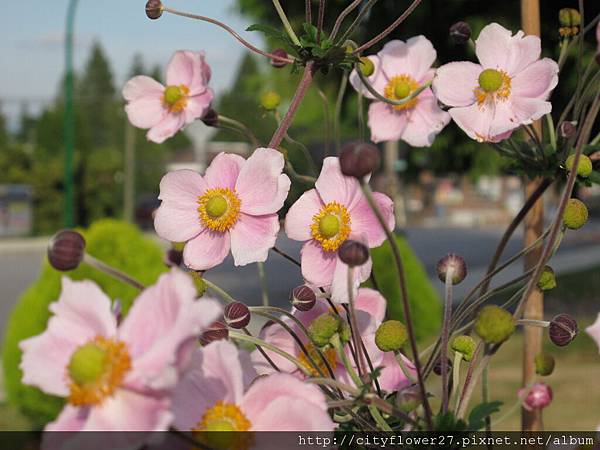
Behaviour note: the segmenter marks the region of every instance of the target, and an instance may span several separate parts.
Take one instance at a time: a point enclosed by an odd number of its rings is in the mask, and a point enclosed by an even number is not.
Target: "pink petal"
[[[283,205],[290,187],[290,181],[288,177],[282,174],[284,163],[283,155],[278,150],[267,148],[259,148],[247,159],[240,172],[235,186],[242,203],[241,208],[242,212],[254,215],[271,214],[277,212]]]
[[[206,170],[204,178],[209,188],[228,188],[234,191],[236,182],[242,167],[245,161],[243,157],[239,155],[221,152],[212,161]]]
[[[512,37],[511,44],[511,50],[508,59],[506,69],[509,75],[516,75],[528,66],[538,60],[541,54],[541,41],[539,37],[531,35],[525,36],[523,32],[519,31]]]
[[[543,100],[547,99],[548,95],[556,86],[558,82],[558,73],[559,71],[557,63],[547,58],[545,58],[530,65],[522,71],[515,75],[512,80],[511,89],[512,97],[520,97],[539,98]]]
[[[190,277],[178,269],[172,269],[169,273],[161,275],[157,283],[143,291],[136,300],[119,330],[119,337],[127,343],[132,362],[132,369],[125,381],[129,385],[161,389],[169,387],[177,381],[177,359],[179,349],[191,338],[197,337],[221,315],[221,306],[214,300],[205,298],[196,301],[196,289]]]
[[[600,313],[599,313],[594,324],[590,326],[585,329],[586,333],[595,341],[600,351]]]
[[[312,237],[310,227],[313,221],[313,217],[318,213],[323,205],[322,201],[317,193],[316,189],[312,189],[303,193],[300,197],[289,209],[285,219],[285,232],[288,238],[295,240],[302,241],[310,240]]]
[[[200,174],[192,170],[186,169],[169,172],[161,179],[160,186],[160,191],[158,199],[174,203],[182,207],[190,207],[197,210],[197,202],[199,198],[208,188],[207,184]]]
[[[331,298],[334,303],[349,303],[348,290],[348,271],[349,267],[345,264],[336,256],[337,260],[331,284]],[[369,258],[368,262],[354,269],[353,274],[353,294],[356,298],[358,287],[369,278],[373,261]]]
[[[275,245],[280,226],[277,214],[272,214],[259,216],[255,216],[241,213],[238,221],[230,232],[231,238],[231,250],[234,260],[235,266],[241,266],[255,262],[263,262],[267,259],[269,250]]]
[[[85,408],[74,407],[69,404],[67,404],[56,419],[56,420],[47,424],[44,431],[67,431],[71,432],[80,431],[84,426],[87,419],[88,413]],[[46,435],[51,435],[54,433],[46,433]],[[44,448],[46,448],[45,444]]]
[[[366,78],[377,92],[383,95],[384,89],[388,81],[381,67],[381,59],[376,55],[366,56],[374,63],[374,71],[372,75]],[[349,82],[357,92],[361,93],[366,98],[371,99],[375,98],[363,84],[355,69],[353,70],[349,77]]]
[[[301,268],[304,279],[315,286],[320,287],[329,286],[333,279],[333,275],[338,255],[334,252],[324,252],[320,244],[314,240],[310,240],[303,245],[301,252]]]
[[[506,112],[509,116],[510,123],[519,125],[524,124],[529,124],[538,119],[551,112],[552,106],[550,102],[535,98],[513,97],[510,102],[510,104],[505,105]],[[500,134],[508,130],[501,128],[497,129],[495,126],[490,130],[496,135]],[[496,108],[496,118],[498,116],[500,109]]]
[[[372,248],[380,246],[386,239],[385,233],[367,201],[365,198],[361,198],[350,212],[352,228],[353,233],[366,235],[368,246]],[[379,208],[385,219],[389,229],[393,230],[395,226],[394,205],[391,199],[385,195],[377,192],[373,194]]]
[[[214,97],[214,92],[210,89],[206,89],[203,93],[188,97],[186,106],[184,111],[185,113],[185,120],[186,124],[188,124],[199,118],[203,117],[207,111]]]
[[[195,238],[187,242],[183,255],[185,265],[189,268],[195,270],[207,270],[223,262],[230,250],[230,236],[228,232],[223,233],[217,232],[207,229],[205,229]]]
[[[158,144],[162,143],[167,139],[175,135],[185,124],[185,114],[181,113],[168,113],[160,122],[151,127],[146,136],[148,140]]]
[[[141,75],[142,76],[136,76],[130,79],[125,85],[122,91],[122,94],[125,100],[129,102],[148,97],[157,97],[161,98],[164,92],[164,86],[150,77]]]
[[[480,65],[469,62],[451,62],[438,68],[432,85],[433,90],[437,98],[443,103],[449,106],[468,106],[476,102],[474,91],[478,84],[478,78],[483,69]]]
[[[427,147],[432,145],[438,133],[447,125],[450,120],[450,115],[439,107],[436,99],[433,95],[427,95],[424,91],[423,95],[419,96],[419,101],[408,117],[408,121],[401,138],[403,140],[413,147]],[[431,94],[431,91],[426,91]]]
[[[384,367],[379,378],[378,379],[381,389],[388,392],[394,392],[402,389],[408,386],[412,383],[407,377],[397,361],[393,352],[385,352],[381,365]],[[416,378],[416,371],[411,361],[403,355],[401,355],[402,360],[404,361],[405,365],[412,375]]]
[[[376,321],[380,323],[384,320],[386,311],[387,303],[384,297],[376,290],[368,288],[359,288],[355,301],[355,308],[369,313]]]
[[[328,157],[324,159],[321,172],[315,184],[316,189],[323,203],[326,204],[336,201],[350,210],[358,202],[362,195],[359,183],[355,178],[344,176],[341,172],[338,157]]]
[[[427,38],[421,35],[410,38],[406,42],[409,55],[409,69],[408,74],[419,81],[428,70],[429,70],[436,59],[437,54],[432,44]]]
[[[368,123],[371,133],[371,140],[376,143],[388,141],[400,140],[407,124],[407,116],[405,111],[396,111],[388,104],[381,102],[374,102],[369,106],[368,117]]]
[[[260,415],[251,418],[252,426],[251,431],[332,431],[336,426],[332,421],[327,412],[326,407],[319,407],[303,399],[297,398],[280,397],[269,404],[265,410],[261,411]],[[268,444],[268,438],[266,444],[260,444],[260,449],[265,449]]]
[[[177,51],[172,56],[168,64],[166,72],[166,82],[168,86],[178,86],[182,85],[189,88],[191,85],[195,75],[196,69],[197,59],[193,52],[187,51]]]
[[[493,137],[490,133],[490,129],[494,120],[494,108],[489,106],[481,107],[475,103],[473,106],[453,108],[449,110],[449,113],[457,125],[471,138],[480,142],[491,141]]]
[[[139,98],[128,103],[125,107],[129,122],[134,126],[139,128],[146,129],[150,128],[156,125],[164,119],[167,113],[167,111],[163,104],[162,97],[162,93],[157,96],[149,96]]]
[[[492,23],[483,28],[475,42],[476,46],[476,54],[483,68],[503,69],[508,70],[508,62],[511,56],[511,47],[512,37],[511,32],[500,25],[496,23]]]

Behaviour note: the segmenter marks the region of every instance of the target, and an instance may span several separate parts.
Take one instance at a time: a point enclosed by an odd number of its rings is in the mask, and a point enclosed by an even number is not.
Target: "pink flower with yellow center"
[[[367,98],[375,100],[369,107],[368,124],[371,131],[371,141],[376,142],[402,140],[415,147],[430,146],[439,132],[449,123],[451,117],[440,108],[430,88],[424,90],[414,98],[401,105],[394,105],[379,101],[366,89],[355,70],[350,74],[350,82],[354,88]],[[416,36],[404,42],[400,40],[393,40],[387,43],[377,55],[368,56],[374,67],[374,71],[367,79],[378,93],[391,100],[398,101],[406,99],[421,86],[433,79],[434,71],[431,67],[436,58],[437,54],[430,41],[423,36]]]
[[[482,142],[497,142],[510,136],[513,130],[522,125],[529,124],[552,111],[551,103],[546,100],[558,82],[558,65],[549,58],[540,59],[541,49],[540,39],[535,36],[525,36],[521,30],[513,36],[510,31],[493,22],[482,30],[476,42],[476,54],[480,64],[469,62],[452,62],[438,68],[433,83],[433,90],[440,101],[451,107],[449,113],[458,126],[473,139]]]
[[[283,205],[290,187],[290,179],[282,172],[284,164],[283,155],[275,149],[259,148],[246,160],[239,155],[222,153],[215,157],[203,176],[191,170],[180,170],[168,173],[161,181],[159,198],[162,202],[156,213],[154,224],[159,237],[175,242],[186,242],[183,254],[184,262],[189,268],[196,270],[206,270],[220,264],[231,250],[236,266],[266,261],[269,249],[273,247],[280,227],[277,212]]]
[[[348,301],[347,281],[348,266],[339,259],[337,252],[340,245],[347,239],[363,240],[371,249],[380,245],[385,241],[385,234],[361,191],[359,183],[355,178],[344,176],[341,172],[338,157],[329,157],[324,160],[321,172],[315,184],[315,188],[305,192],[291,207],[285,219],[285,232],[291,240],[305,241],[301,251],[301,268],[304,279],[311,285],[330,289],[334,301],[344,303]],[[374,197],[391,230],[395,227],[395,220],[392,200],[383,194],[375,193]],[[355,288],[369,277],[371,269],[371,260],[365,264],[354,269]]]
[[[220,340],[195,351],[189,369],[175,390],[173,399],[175,420],[173,425],[180,430],[193,432],[218,431],[243,432],[248,431],[332,431],[335,425],[328,414],[324,395],[317,386],[307,384],[288,374],[274,374],[266,377],[258,378],[247,353],[241,351],[231,342]],[[265,448],[254,439],[261,439],[250,434],[228,434],[233,441],[228,446],[218,448]],[[204,435],[210,445],[211,435]],[[201,433],[198,439],[203,440]]]
[[[127,103],[125,110],[131,123],[138,128],[149,129],[147,136],[148,140],[160,143],[173,136],[182,128],[205,114],[214,96],[213,92],[208,86],[211,75],[211,69],[205,61],[203,52],[177,51],[172,57],[167,67],[166,74],[166,86],[147,76],[142,75],[134,77],[126,83],[123,89],[123,96]]]
[[[120,325],[112,311],[110,299],[91,281],[72,281],[65,276],[62,281],[62,290],[59,300],[50,305],[51,317],[45,332],[19,343],[23,354],[20,367],[23,373],[22,382],[39,388],[46,393],[66,398],[67,404],[57,419],[46,426],[47,431],[80,431],[94,430],[159,431],[168,429],[173,418],[170,408],[169,391],[174,387],[199,335],[219,316],[221,309],[216,300],[204,299],[196,301],[196,289],[190,277],[176,268],[159,278],[158,282],[141,293]]]
[[[385,298],[377,291],[367,288],[359,288],[355,303],[359,333],[374,367],[383,367],[378,382],[381,389],[388,392],[395,392],[411,384],[396,360],[393,352],[383,352],[375,345],[375,332],[384,320],[387,306]],[[309,359],[294,339],[283,327],[275,323],[268,324],[261,332],[260,338],[293,356],[297,358],[311,375],[317,377],[330,376],[327,366],[305,334],[297,324],[287,316],[280,317],[300,338],[311,357]],[[329,304],[324,299],[317,299],[317,303],[311,310],[304,312],[294,309],[292,313],[307,329],[317,317],[332,312]],[[337,380],[350,384],[355,384],[352,380],[335,350],[330,347],[322,351]],[[302,372],[289,360],[267,349],[263,349],[281,371],[293,374],[300,378],[304,378]],[[275,370],[259,351],[255,350],[251,356],[256,370],[261,374],[274,373]],[[416,376],[412,362],[405,357],[401,356],[406,366]],[[355,361],[347,344],[344,349],[350,361]],[[343,319],[347,321],[345,310],[338,306],[338,311]]]

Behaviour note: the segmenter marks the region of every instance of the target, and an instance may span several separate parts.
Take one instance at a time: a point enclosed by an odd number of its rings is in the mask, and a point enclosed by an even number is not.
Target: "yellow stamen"
[[[228,188],[214,188],[206,191],[198,200],[198,211],[201,220],[209,229],[220,232],[224,232],[233,227],[239,218],[241,202],[236,193]]]
[[[322,246],[323,250],[331,252],[336,251],[341,244],[348,238],[351,230],[351,221],[350,216],[346,208],[342,205],[336,202],[331,202],[323,207],[319,212],[313,216],[313,222],[311,225],[311,232],[313,239],[317,240]]]
[[[511,84],[512,80],[507,73],[501,70],[497,70],[499,71],[494,71],[499,73],[501,77],[501,83],[497,89],[492,91],[486,91],[483,87],[479,86],[474,89],[474,94],[476,98],[478,105],[482,105],[486,103],[494,103],[497,101],[506,101],[510,95],[511,91]]]
[[[188,87],[184,85],[172,85],[166,87],[163,96],[163,102],[170,112],[174,112],[175,113],[180,112],[186,108],[187,104],[188,96],[190,91]]]
[[[315,347],[312,343],[305,344],[305,346],[311,358],[318,365],[318,369],[312,364],[306,354],[302,350],[300,353],[298,359],[309,372],[312,376],[317,377],[324,375],[329,377],[329,372],[326,365]],[[335,368],[337,364],[336,353],[334,348],[329,347],[322,352],[330,368],[335,371]]]
[[[398,101],[404,99],[413,93],[419,86],[416,80],[408,75],[405,74],[396,76],[390,79],[384,90],[384,95],[387,99]],[[413,108],[418,102],[418,96],[401,105],[393,105],[394,110],[407,110]]]
[[[223,450],[247,450],[254,444],[253,433],[247,433],[251,427],[251,423],[237,405],[221,401],[217,401],[214,406],[206,410],[201,420],[191,430],[196,438],[201,442],[206,444],[212,448]]]

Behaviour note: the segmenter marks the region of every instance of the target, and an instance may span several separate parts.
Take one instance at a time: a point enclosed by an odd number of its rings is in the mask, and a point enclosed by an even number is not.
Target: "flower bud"
[[[351,142],[344,145],[341,150],[339,160],[341,172],[345,175],[361,179],[367,175],[376,171],[380,164],[380,151],[376,146],[370,143],[362,142]]]
[[[316,303],[316,295],[312,288],[306,285],[302,285],[293,289],[290,298],[293,307],[300,311],[306,312],[312,309]]]
[[[178,267],[182,264],[183,260],[183,251],[172,248],[165,253],[164,261],[166,266],[173,267]]]
[[[79,232],[72,230],[62,230],[53,236],[49,243],[47,251],[47,257],[51,266],[57,270],[62,271],[69,271],[77,268],[83,259],[86,245],[85,240]]]
[[[523,388],[518,391],[518,396],[523,398],[523,407],[528,411],[540,410],[546,407],[551,403],[553,395],[550,387],[544,383],[535,383],[527,393]]]
[[[563,313],[556,316],[551,320],[549,327],[549,336],[551,341],[558,346],[565,346],[574,340],[578,333],[578,328],[577,323],[572,316]]]
[[[372,62],[370,58],[366,57],[360,57],[359,59],[358,68],[362,74],[366,77],[370,76],[374,73],[375,69],[374,63]]]
[[[463,21],[459,21],[451,26],[449,30],[450,36],[456,45],[464,45],[470,40],[472,33],[471,27],[468,23]]]
[[[467,274],[467,267],[463,258],[457,254],[449,253],[438,262],[436,269],[439,280],[445,282],[447,272],[452,267],[452,284],[456,285],[463,281]]]
[[[228,339],[228,329],[226,324],[220,321],[216,321],[211,325],[208,328],[200,337],[200,343],[203,345],[207,345],[212,342],[219,340]]]
[[[555,360],[553,356],[547,353],[538,353],[535,357],[534,362],[535,360],[536,373],[541,376],[547,376],[551,374],[554,370],[555,366]]]
[[[380,351],[387,352],[400,350],[407,340],[408,336],[405,325],[399,321],[395,320],[389,320],[382,323],[377,330],[375,336],[375,342]]]
[[[581,228],[587,222],[588,218],[588,210],[585,204],[579,200],[574,198],[570,198],[568,202],[564,211],[563,220],[564,225],[568,228],[574,230]]]
[[[281,68],[286,66],[288,63],[284,61],[276,59],[271,59],[270,63],[273,67],[277,68]],[[288,58],[288,54],[285,50],[281,48],[278,48],[270,52],[274,55],[283,58]]]
[[[330,313],[326,313],[319,316],[311,322],[307,330],[310,338],[319,347],[324,347],[329,343],[331,339],[340,329],[340,318],[336,314]]]
[[[413,411],[417,408],[422,404],[422,399],[419,388],[416,386],[413,386],[403,389],[397,393],[397,406],[404,412],[408,414]]]
[[[559,10],[559,22],[562,27],[578,27],[581,23],[581,16],[578,10],[571,8],[564,8]]]
[[[433,371],[436,375],[441,376],[442,371],[441,366],[441,358],[437,358],[436,362],[433,368]],[[448,369],[451,370],[453,366],[453,361],[449,358],[447,359],[448,363]]]
[[[546,265],[543,270],[539,280],[537,286],[540,290],[545,291],[550,290],[555,288],[557,284],[554,271],[551,267]]]
[[[234,302],[227,305],[224,310],[224,318],[227,325],[232,328],[236,329],[240,329],[245,328],[249,324],[251,316],[249,309],[244,303],[238,302]]]
[[[563,121],[560,126],[558,131],[560,136],[565,139],[568,139],[574,136],[577,130],[574,122],[568,121]]]
[[[586,155],[581,154],[578,162],[577,171],[577,175],[586,178],[592,173],[593,169],[592,162],[590,158]],[[565,166],[568,171],[571,171],[573,168],[573,166],[575,155],[570,155],[565,162]]]
[[[270,111],[276,110],[281,101],[281,96],[277,92],[273,91],[266,91],[261,97],[261,106],[267,110]]]
[[[148,0],[146,4],[145,9],[147,17],[153,20],[160,18],[163,12],[163,6],[160,0]]]
[[[342,262],[346,264],[351,267],[360,266],[364,264],[368,261],[369,257],[369,250],[366,245],[360,242],[354,240],[348,239],[341,244],[338,250],[338,254]]]
[[[475,340],[470,336],[466,335],[462,335],[454,338],[451,344],[451,348],[456,352],[462,354],[464,360],[468,362],[472,360],[475,351],[476,345]]]
[[[219,124],[219,120],[217,111],[210,107],[202,117],[201,119],[203,123],[207,126],[212,127],[217,127]]]
[[[477,316],[475,324],[475,331],[483,341],[489,344],[499,344],[505,341],[511,336],[515,329],[515,320],[512,315],[506,310],[495,305],[487,305],[480,310]]]

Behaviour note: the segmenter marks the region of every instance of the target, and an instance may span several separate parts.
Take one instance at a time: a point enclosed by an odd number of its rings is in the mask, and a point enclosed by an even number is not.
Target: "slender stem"
[[[320,43],[323,30],[323,26],[325,10],[325,0],[319,0],[318,12],[317,25],[317,43]]]
[[[83,262],[115,278],[132,286],[137,289],[142,290],[146,287],[140,282],[132,277],[121,271],[99,260],[87,253],[84,254]]]
[[[453,401],[456,408],[458,401],[460,394],[460,369],[461,363],[463,359],[463,355],[459,352],[455,352],[453,365],[452,388],[450,397],[450,401]]]
[[[285,141],[291,144],[296,145],[301,149],[305,160],[310,167],[313,175],[315,175],[317,170],[314,161],[310,152],[306,146],[301,142],[294,139],[290,136],[289,131],[286,131],[284,135]],[[276,112],[275,115],[278,125],[278,127],[281,122],[281,118],[278,112]],[[289,159],[287,162],[289,163]]]
[[[443,325],[441,339],[441,367],[442,389],[442,413],[447,412],[449,400],[448,390],[449,386],[448,367],[448,343],[450,330],[452,310],[452,292],[454,271],[454,267],[450,266],[446,272],[445,281],[445,300]]]
[[[347,392],[353,396],[359,396],[361,391],[357,388],[339,381],[330,378],[326,378],[312,377],[304,381],[307,383],[327,386],[333,388],[341,390]]]
[[[350,26],[346,30],[340,39],[338,43],[344,42],[354,31],[355,29],[361,22],[364,17],[378,0],[368,0],[364,7],[360,11],[356,18]]]
[[[345,18],[357,7],[362,3],[362,0],[355,0],[343,10],[337,18],[331,33],[330,38],[333,41],[337,35],[338,32]]]
[[[371,415],[375,421],[378,426],[384,431],[388,432],[392,432],[393,430],[385,420],[376,406],[372,405],[369,405],[368,408]]]
[[[267,281],[263,262],[257,262],[257,269],[260,281],[262,294],[262,302],[263,306],[269,306],[269,298]]]
[[[332,337],[331,342],[344,366],[348,374],[356,386],[360,388],[363,384],[359,376],[356,372],[345,351],[341,342],[338,333]]]
[[[551,322],[533,319],[519,319],[518,321],[517,319],[517,324],[525,326],[533,326],[540,327],[544,328],[549,327],[550,323]]]
[[[305,19],[308,24],[311,24],[312,22],[312,15],[311,0],[305,0]]]
[[[229,303],[232,303],[237,301],[229,294],[224,290],[218,286],[207,279],[203,277],[203,281],[208,287],[209,288],[214,291],[224,300]]]
[[[259,49],[251,44],[240,36],[237,32],[227,25],[215,19],[209,17],[193,14],[183,12],[167,7],[163,6],[163,11],[176,15],[184,17],[207,22],[218,26],[228,32],[243,45],[252,51],[268,58],[290,64],[294,64],[294,60],[289,58],[276,55]]]
[[[395,352],[395,359],[404,374],[408,380],[409,380],[413,383],[417,382],[417,381],[414,376],[411,372],[406,364],[403,359],[403,357],[400,351],[396,351],[398,352]]]
[[[406,104],[418,96],[423,91],[431,86],[432,81],[428,81],[419,87],[408,96],[400,100],[396,100],[390,99],[384,96],[377,91],[357,67],[356,72],[364,85],[371,94],[379,100],[386,103],[393,105],[404,105]]]
[[[301,267],[301,263],[297,260],[283,251],[279,249],[280,248],[274,246],[271,250],[280,255],[295,265],[299,267]]]
[[[268,355],[264,349],[260,346],[256,344],[256,348],[274,370],[278,372],[282,372],[279,368],[275,363]],[[241,329],[246,335],[251,336],[253,336],[252,335],[249,330],[245,327]]]
[[[222,123],[230,125],[234,127],[247,136],[247,137],[255,147],[259,147],[260,145],[258,138],[254,134],[249,127],[240,121],[218,114],[218,122],[222,122]]]
[[[363,351],[363,347],[360,341],[360,333],[357,320],[354,299],[354,268],[348,267],[347,284],[349,304],[348,312],[351,326],[351,334],[357,354],[357,366],[359,375],[362,377],[366,374],[365,367],[365,361]]]
[[[275,8],[278,14],[287,33],[294,44],[298,46],[302,46],[290,23],[279,1],[280,0],[272,0]]]
[[[551,146],[554,151],[558,150],[557,149],[557,143],[555,129],[552,116],[551,113],[547,113],[549,114],[546,114],[547,127],[550,139]]]
[[[344,71],[340,84],[336,101],[334,115],[334,135],[336,152],[339,156],[341,145],[341,113],[343,102],[344,95],[346,90],[348,79],[348,72]]]
[[[416,424],[415,420],[399,409],[372,393],[368,393],[364,395],[364,399],[367,404],[372,404],[376,406],[382,411],[389,415],[401,418],[404,421],[413,425],[417,425]]]
[[[482,393],[482,403],[489,403],[489,365],[486,365],[482,373],[482,381],[481,385]],[[491,433],[491,421],[489,415],[485,417],[485,425],[486,433]]]
[[[477,383],[477,381],[489,363],[492,355],[490,354],[484,354],[484,355],[479,364],[474,371],[472,378],[468,378],[469,382],[468,384],[466,380],[463,389],[463,393],[460,405],[457,411],[457,418],[463,418],[465,414],[471,397],[473,393]]]
[[[328,98],[326,94],[319,88],[317,88],[317,91],[322,100],[323,104],[324,121],[325,147],[324,151],[325,155],[329,155],[330,150],[331,138],[331,125],[330,108]]]

